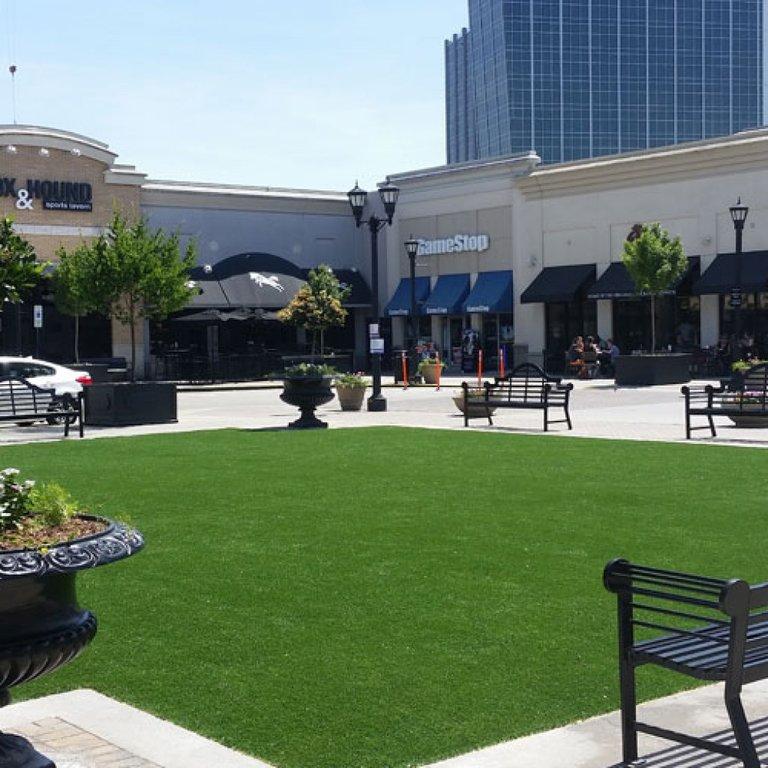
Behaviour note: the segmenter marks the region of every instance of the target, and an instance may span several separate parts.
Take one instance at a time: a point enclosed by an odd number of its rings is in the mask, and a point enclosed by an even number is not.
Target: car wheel
[[[73,405],[71,398],[66,395],[63,398],[52,401],[48,408],[48,414],[45,421],[50,425],[63,425],[67,419],[71,425],[77,422],[78,414]]]

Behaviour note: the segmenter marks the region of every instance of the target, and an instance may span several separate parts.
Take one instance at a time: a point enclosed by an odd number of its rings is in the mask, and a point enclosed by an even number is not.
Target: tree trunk
[[[135,326],[136,319],[134,302],[131,300],[129,304],[130,329],[131,345],[131,381],[136,382],[136,349]]]
[[[311,354],[313,358],[316,354],[317,332],[318,331],[314,330],[312,332],[312,341]]]
[[[322,364],[322,359],[324,356],[324,329],[320,328],[320,350],[321,362]]]
[[[651,354],[654,354],[656,350],[656,327],[655,322],[656,318],[655,313],[655,295],[651,293]]]
[[[74,320],[75,324],[74,329],[74,348],[75,362],[78,363],[80,362],[79,353],[79,326],[80,316],[75,314]]]

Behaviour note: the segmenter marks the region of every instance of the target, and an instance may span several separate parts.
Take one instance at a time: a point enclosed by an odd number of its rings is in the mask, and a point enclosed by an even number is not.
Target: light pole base
[[[383,395],[379,393],[378,395],[372,395],[367,402],[367,410],[370,412],[385,412],[387,409],[387,402]]]

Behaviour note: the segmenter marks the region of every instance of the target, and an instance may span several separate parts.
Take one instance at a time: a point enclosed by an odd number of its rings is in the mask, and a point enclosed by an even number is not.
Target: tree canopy
[[[651,324],[652,352],[656,349],[655,297],[670,290],[686,273],[689,265],[679,236],[673,238],[657,222],[636,227],[624,243],[622,260],[635,284],[637,292],[651,297]]]
[[[1,312],[6,302],[19,303],[39,282],[46,264],[37,261],[34,247],[25,239],[14,231],[12,218],[7,216],[0,219],[0,310]]]
[[[312,354],[315,354],[316,338],[320,334],[320,354],[324,354],[324,331],[330,327],[343,326],[349,313],[341,303],[351,294],[351,289],[341,284],[329,266],[322,264],[309,272],[306,285],[302,286],[288,305],[277,314],[281,321],[306,329],[313,334]]]

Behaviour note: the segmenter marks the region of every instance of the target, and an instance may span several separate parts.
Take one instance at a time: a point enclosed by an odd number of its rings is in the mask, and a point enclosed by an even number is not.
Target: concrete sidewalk
[[[621,737],[619,712],[609,714],[487,748],[433,764],[425,768],[619,768],[621,757]],[[723,685],[717,684],[663,698],[641,705],[638,714],[639,720],[700,737],[716,737],[718,741],[735,744],[723,702]],[[742,765],[739,761],[648,736],[640,735],[640,756],[644,761],[643,768],[734,768]],[[745,687],[743,700],[762,762],[768,762],[768,680]]]
[[[554,425],[548,435],[553,438],[564,436],[649,441],[685,442],[684,404],[679,385],[636,388],[616,388],[608,381],[575,382],[571,408],[574,430],[569,432],[563,425]],[[282,429],[298,417],[298,410],[281,402],[279,390],[262,388],[225,391],[179,392],[179,421],[175,424],[112,428],[86,428],[86,438],[186,432],[227,428],[244,429]],[[384,413],[342,412],[336,399],[318,410],[318,415],[333,428],[388,426],[464,430],[463,419],[451,398],[458,392],[453,381],[438,391],[434,387],[392,388],[383,391],[389,406]],[[490,428],[484,419],[472,420],[470,430],[486,430],[503,434],[542,434],[542,413],[538,411],[500,410],[494,418],[494,426]],[[713,441],[705,432],[697,432],[692,444],[724,444],[768,448],[768,428],[736,429],[728,419],[717,418],[719,437]],[[62,439],[62,428],[43,425],[20,427],[4,425],[0,430],[0,444],[7,444]]]

